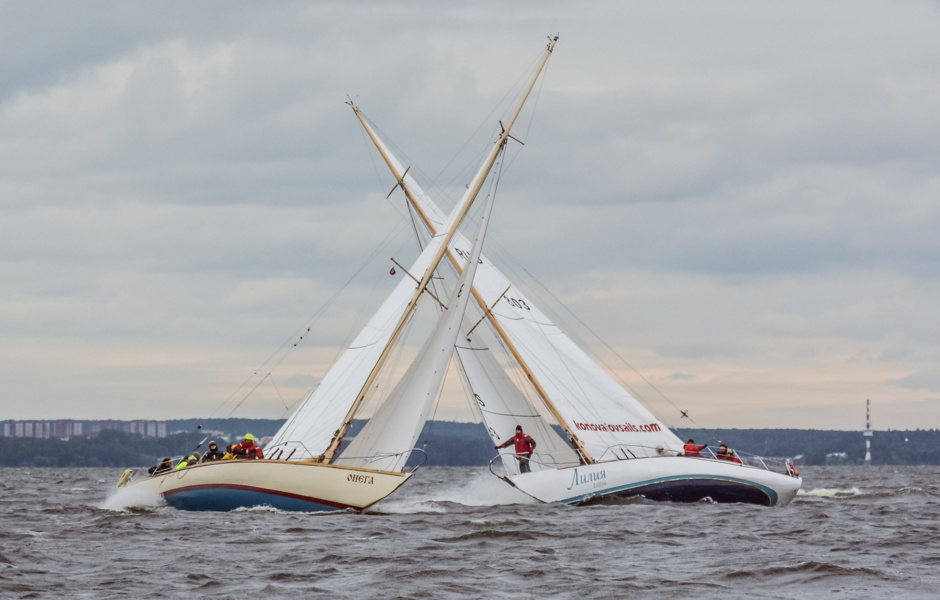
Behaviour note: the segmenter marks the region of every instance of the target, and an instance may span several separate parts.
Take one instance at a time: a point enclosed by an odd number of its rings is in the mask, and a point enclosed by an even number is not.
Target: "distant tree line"
[[[721,440],[733,448],[761,456],[794,457],[802,455],[804,464],[813,465],[827,465],[827,455],[845,454],[845,459],[830,457],[828,463],[854,465],[863,464],[865,453],[865,439],[861,431],[782,429],[684,429],[677,433],[683,442],[692,437],[698,444],[707,443],[715,450]],[[909,431],[874,431],[871,440],[872,465],[940,465],[940,455],[936,451],[940,443],[940,430],[918,430]]]
[[[222,446],[239,441],[249,431],[259,438],[273,435],[282,424],[283,420],[243,419],[228,419],[209,425],[194,419],[167,422],[171,431],[178,431],[165,438],[143,438],[138,435],[114,431],[104,431],[94,438],[74,438],[67,440],[0,437],[0,467],[136,467],[153,465],[163,456],[180,456],[192,451],[209,436]],[[805,465],[827,465],[827,455],[844,453],[845,457],[834,461],[840,464],[863,464],[865,443],[862,432],[786,429],[684,429],[675,433],[684,441],[692,437],[699,444],[707,443],[715,450],[721,441],[740,451],[770,457],[802,457]],[[427,452],[426,466],[485,466],[497,454],[482,424],[430,421],[423,429],[415,446]],[[940,430],[917,430],[913,431],[876,431],[872,439],[872,462],[876,465],[940,465],[940,454],[935,450],[940,444]],[[408,464],[420,464],[425,458],[420,452],[415,452]],[[350,432],[355,435],[364,423],[357,421]],[[209,435],[209,431],[229,433]]]

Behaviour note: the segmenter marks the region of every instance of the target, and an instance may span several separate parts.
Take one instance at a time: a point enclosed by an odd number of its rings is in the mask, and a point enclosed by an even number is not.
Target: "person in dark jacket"
[[[224,455],[223,451],[220,451],[216,442],[215,441],[211,441],[208,446],[208,450],[202,459],[202,462],[211,462],[221,460]]]
[[[501,445],[494,446],[496,450],[508,447],[510,444],[514,444],[514,448],[516,457],[519,462],[519,467],[520,473],[530,473],[529,461],[536,446],[535,440],[527,434],[525,434],[521,425],[517,425],[515,435]]]
[[[171,457],[164,457],[158,464],[148,469],[148,473],[152,476],[160,475],[173,470],[173,465]]]

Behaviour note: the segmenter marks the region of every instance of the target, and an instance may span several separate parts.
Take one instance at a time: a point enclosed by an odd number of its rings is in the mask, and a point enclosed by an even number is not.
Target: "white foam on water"
[[[250,513],[274,513],[293,514],[293,511],[287,511],[268,505],[259,505],[257,506],[245,506],[236,508],[230,511],[233,513],[241,513],[245,512]]]
[[[862,491],[854,487],[849,489],[827,488],[821,488],[810,490],[799,490],[797,494],[800,497],[813,497],[836,498],[844,498],[862,495]]]
[[[123,511],[133,508],[148,508],[164,506],[165,502],[161,494],[151,486],[143,486],[130,484],[120,488],[112,488],[107,497],[99,504],[98,508],[115,511]]]
[[[464,481],[440,488],[434,495],[433,500],[445,502],[452,502],[468,506],[491,506],[517,504],[537,504],[538,501],[488,473],[479,473]]]
[[[452,503],[467,506],[492,506],[518,504],[535,504],[539,502],[488,473],[484,474],[478,473],[458,483],[429,487],[417,485],[414,490],[404,488],[373,506],[372,510],[377,512],[399,514],[430,513],[444,513],[448,511],[440,503]]]

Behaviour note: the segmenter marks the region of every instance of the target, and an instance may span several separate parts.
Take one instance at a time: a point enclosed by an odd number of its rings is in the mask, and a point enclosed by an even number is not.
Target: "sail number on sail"
[[[465,261],[469,260],[470,256],[469,252],[458,248],[454,248],[455,253],[462,257]],[[482,259],[478,257],[478,264],[484,264]]]
[[[505,299],[511,306],[527,310],[531,310],[531,309],[524,300],[514,298],[506,297]]]

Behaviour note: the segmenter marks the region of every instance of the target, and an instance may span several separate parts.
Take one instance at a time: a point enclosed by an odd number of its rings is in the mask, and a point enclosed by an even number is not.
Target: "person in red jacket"
[[[733,451],[727,448],[726,444],[722,443],[719,448],[718,452],[716,454],[717,459],[736,463],[741,464],[742,462],[735,454]]]
[[[237,445],[234,453],[236,459],[263,459],[263,454],[261,448],[255,443],[255,439],[253,435],[247,432],[241,444]]]
[[[519,461],[519,467],[520,473],[530,473],[529,461],[536,444],[535,440],[529,435],[524,433],[521,425],[517,425],[515,435],[501,445],[495,446],[496,450],[508,447],[510,444],[514,444],[514,448],[517,460]]]
[[[707,444],[703,445],[696,445],[693,439],[689,439],[687,443],[684,446],[684,455],[691,457],[702,457],[700,452],[706,448],[707,448]]]

